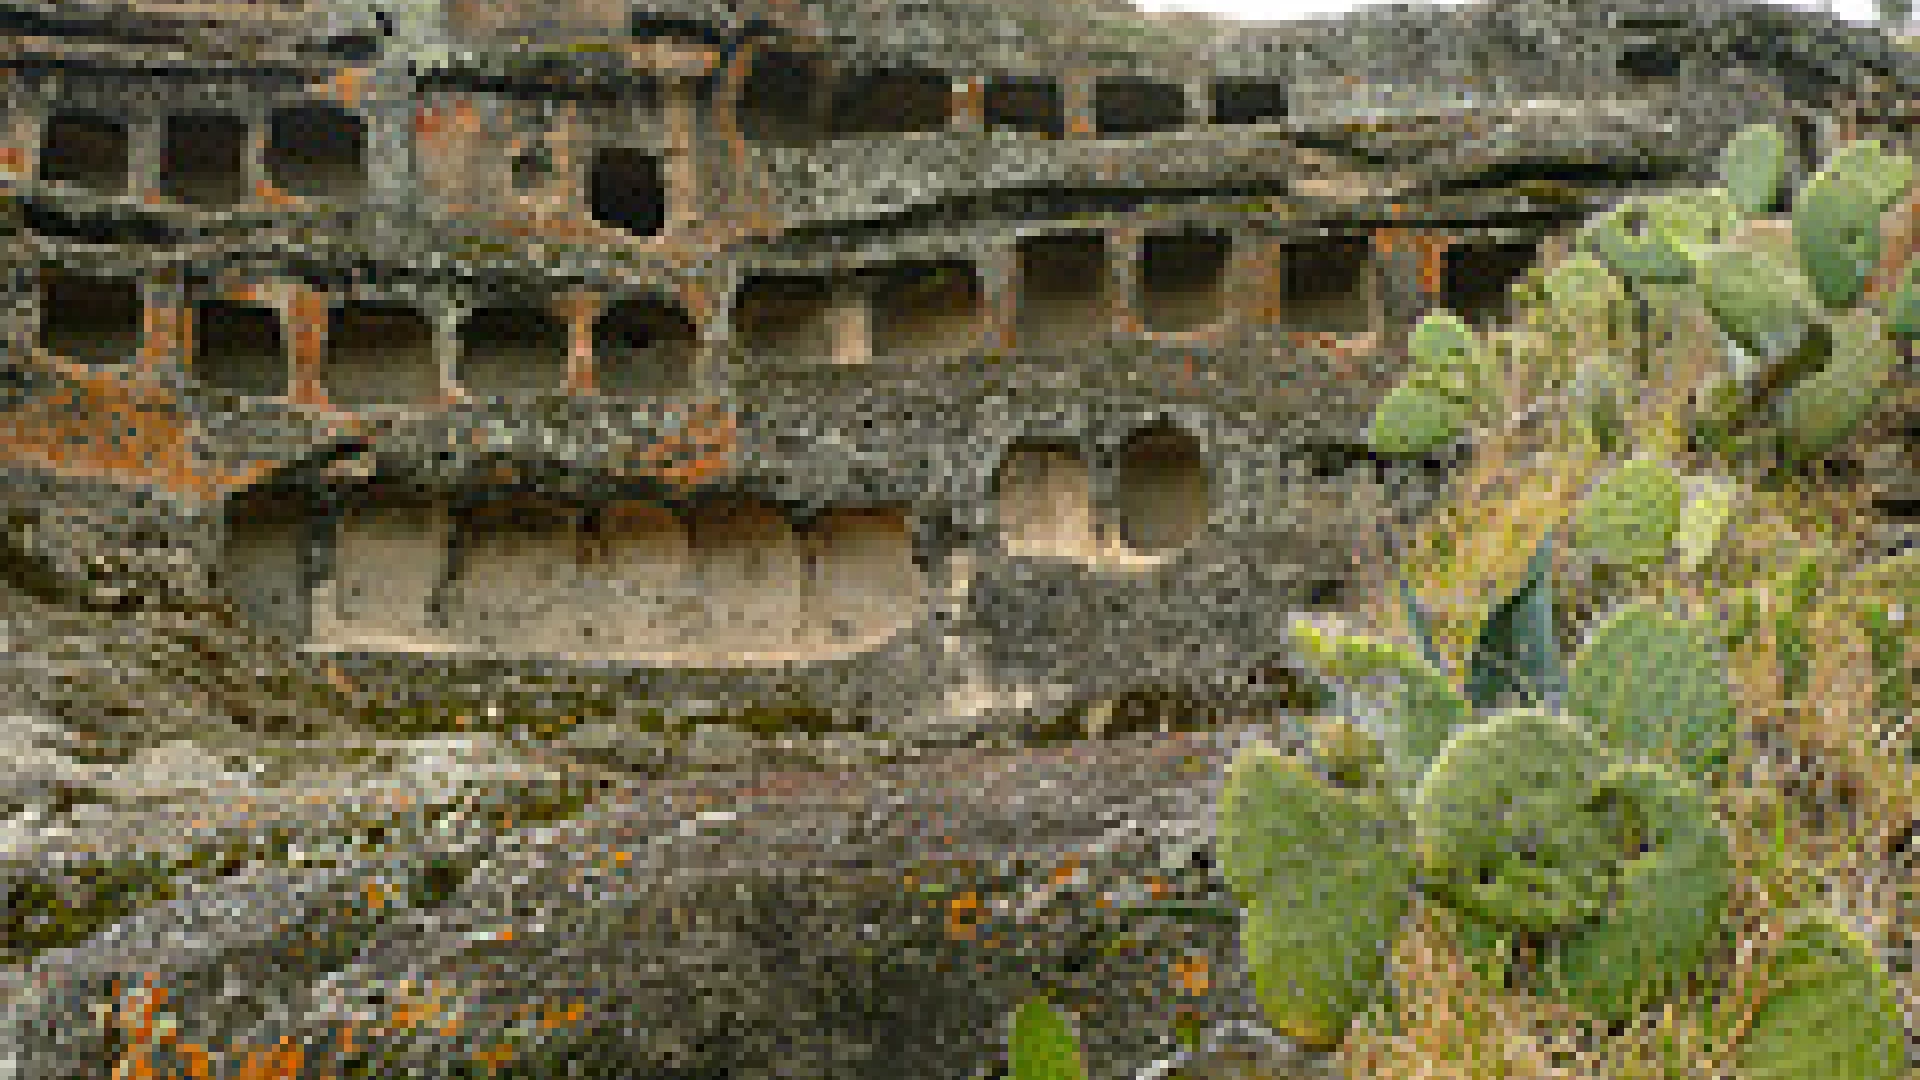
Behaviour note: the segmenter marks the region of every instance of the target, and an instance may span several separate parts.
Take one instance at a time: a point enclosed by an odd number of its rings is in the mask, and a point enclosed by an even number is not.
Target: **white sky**
[[[1386,0],[1135,0],[1140,8],[1152,11],[1182,10],[1211,12],[1237,18],[1257,20],[1282,20],[1318,14],[1337,13],[1375,4]],[[1858,21],[1873,21],[1875,17],[1874,0],[1800,0],[1787,5],[1828,10],[1846,19]],[[1460,2],[1460,0],[1402,0],[1414,6],[1439,2]],[[1784,4],[1787,0],[1767,0]]]

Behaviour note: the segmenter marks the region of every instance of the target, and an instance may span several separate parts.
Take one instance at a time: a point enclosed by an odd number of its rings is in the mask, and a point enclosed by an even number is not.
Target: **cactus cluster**
[[[1913,161],[1872,141],[1853,142],[1833,154],[1800,194],[1790,221],[1763,217],[1781,196],[1788,172],[1784,136],[1770,126],[1756,124],[1731,139],[1720,159],[1722,187],[1634,197],[1588,221],[1577,233],[1575,252],[1541,278],[1541,291],[1558,324],[1570,328],[1569,419],[1607,453],[1621,444],[1627,404],[1637,396],[1633,367],[1645,378],[1649,356],[1632,366],[1606,351],[1634,311],[1691,306],[1705,311],[1721,339],[1725,363],[1705,384],[1693,388],[1695,441],[1725,456],[1769,451],[1790,464],[1804,464],[1831,452],[1870,415],[1898,358],[1896,342],[1920,336],[1920,265],[1909,269],[1897,287],[1870,298],[1866,287],[1881,258],[1880,218],[1906,194],[1914,178]],[[1477,394],[1435,375],[1485,351],[1460,339],[1473,337],[1454,316],[1438,311],[1422,322],[1410,340],[1412,369],[1377,409],[1368,437],[1376,450],[1396,454],[1427,454],[1462,437],[1488,402],[1484,363],[1477,370]]]
[[[1551,535],[1538,548],[1522,585],[1493,608],[1480,630],[1463,689],[1456,689],[1426,630],[1427,617],[1403,580],[1401,586],[1418,648],[1298,626],[1296,637],[1312,667],[1335,681],[1349,706],[1365,698],[1371,713],[1359,719],[1381,741],[1386,768],[1362,788],[1266,745],[1249,746],[1233,762],[1220,802],[1218,852],[1224,878],[1244,905],[1242,940],[1260,1002],[1277,1029],[1311,1047],[1337,1047],[1351,1019],[1380,998],[1389,980],[1384,960],[1415,895],[1457,910],[1475,941],[1520,935],[1540,946],[1542,960],[1529,987],[1616,1024],[1669,997],[1707,963],[1725,922],[1733,869],[1729,840],[1710,806],[1709,791],[1725,777],[1736,731],[1732,695],[1705,630],[1644,600],[1625,605],[1592,628],[1563,674],[1552,620]],[[1816,1077],[1808,1063],[1867,1059],[1898,1026],[1881,972],[1859,941],[1823,940],[1823,974],[1863,1012],[1844,1023],[1797,1024],[1822,1007],[1805,998],[1777,999],[1740,1051],[1755,1075]]]

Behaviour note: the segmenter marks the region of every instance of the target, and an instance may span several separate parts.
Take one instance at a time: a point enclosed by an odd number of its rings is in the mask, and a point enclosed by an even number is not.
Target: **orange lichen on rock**
[[[1403,229],[1378,229],[1372,233],[1372,243],[1376,252],[1385,257],[1401,250],[1411,251],[1415,255],[1417,271],[1416,279],[1422,291],[1429,296],[1438,296],[1443,290],[1445,255],[1451,241],[1447,236],[1427,231]]]
[[[253,482],[272,467],[265,461],[235,470],[220,470],[191,452],[191,425],[169,392],[122,371],[96,372],[58,363],[60,388],[0,416],[0,457],[60,473],[164,490],[173,494],[204,501]]]

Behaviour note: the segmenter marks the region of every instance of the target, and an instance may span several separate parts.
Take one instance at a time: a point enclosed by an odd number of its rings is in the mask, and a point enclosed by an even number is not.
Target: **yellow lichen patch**
[[[946,925],[948,936],[960,940],[975,940],[982,907],[978,896],[974,891],[966,891],[949,900]]]
[[[1172,963],[1175,984],[1180,993],[1197,996],[1206,994],[1210,984],[1209,978],[1210,970],[1207,956],[1203,954],[1195,954],[1176,959]]]

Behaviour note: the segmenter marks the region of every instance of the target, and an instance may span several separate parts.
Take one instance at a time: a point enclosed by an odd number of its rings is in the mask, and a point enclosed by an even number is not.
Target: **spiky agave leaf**
[[[1700,789],[1677,774],[1650,763],[1624,762],[1610,769],[1600,785],[1600,801],[1617,813],[1622,864],[1617,895],[1600,921],[1557,944],[1547,963],[1547,984],[1563,999],[1616,1023],[1676,991],[1687,975],[1704,965],[1724,921],[1732,868],[1729,844]]]
[[[1602,914],[1617,864],[1615,827],[1594,799],[1607,759],[1604,749],[1571,718],[1534,710],[1511,710],[1461,730],[1448,743],[1418,787],[1412,811],[1419,856],[1440,894],[1472,917],[1516,930],[1543,932],[1569,926]]]
[[[1277,1030],[1310,1046],[1325,1049],[1339,1044],[1353,1017],[1378,999],[1386,983],[1386,960],[1411,899],[1412,871],[1401,824],[1388,801],[1368,793],[1337,789],[1323,782],[1300,762],[1263,743],[1244,748],[1231,765],[1219,806],[1218,849],[1223,875],[1245,905],[1241,942],[1263,1011]]]
[[[1567,711],[1583,719],[1603,742],[1620,752],[1674,764],[1690,775],[1706,778],[1719,777],[1731,758],[1736,727],[1732,694],[1721,663],[1700,628],[1641,599],[1621,607],[1595,627],[1574,657],[1567,701]]]
[[[1552,534],[1550,530],[1542,539],[1528,565],[1526,578],[1514,592],[1495,606],[1481,626],[1472,654],[1466,685],[1467,699],[1479,710],[1493,709],[1516,700],[1526,704],[1555,706],[1567,683],[1555,629],[1552,602]]]
[[[1807,913],[1798,918],[1764,965],[1766,991],[1734,1056],[1742,1076],[1757,1080],[1825,1080],[1841,1076],[1862,1080],[1891,1080],[1906,1075],[1907,1050],[1904,1027],[1889,976],[1867,941],[1857,932],[1827,913]]]

